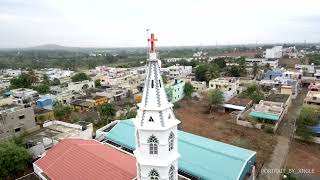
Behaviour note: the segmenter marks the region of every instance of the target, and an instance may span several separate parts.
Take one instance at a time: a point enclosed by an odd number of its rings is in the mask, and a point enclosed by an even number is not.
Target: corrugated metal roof
[[[187,173],[202,179],[211,179],[228,180],[243,179],[250,169],[252,164],[254,164],[256,157],[256,152],[227,144],[209,139],[182,131],[178,131],[178,149],[181,156],[178,163],[179,169]],[[135,128],[131,118],[128,120],[122,120],[112,129],[106,135],[107,139],[118,144],[133,150],[135,149],[135,141],[134,130]]]
[[[66,139],[59,143],[50,150],[47,153],[44,157],[35,162],[36,165],[43,170],[48,177],[53,180],[68,179],[105,179],[109,180],[120,179],[132,179],[136,177],[136,161],[135,157],[120,151],[108,145],[105,145],[94,140]]]
[[[279,120],[279,116],[277,115],[268,114],[261,112],[250,112],[249,115],[257,118],[267,119],[268,120],[277,121]]]

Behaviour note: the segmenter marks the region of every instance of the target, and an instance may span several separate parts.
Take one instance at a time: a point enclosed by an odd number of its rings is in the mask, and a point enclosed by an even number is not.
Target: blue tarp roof
[[[318,125],[312,127],[308,127],[312,130],[313,133],[320,134],[320,122]]]
[[[277,76],[281,76],[282,75],[284,71],[283,70],[275,69],[273,70],[268,70],[268,71],[264,73],[264,79],[269,79],[270,76],[274,77]]]
[[[185,171],[184,172],[203,179],[212,179],[227,180],[244,179],[245,175],[249,172],[251,167],[254,163],[256,158],[256,152],[241,148],[217,141],[206,138],[182,131],[178,131],[178,148],[181,155],[178,166],[179,166],[179,170]],[[132,119],[127,120],[122,120],[106,134],[106,138],[111,141],[132,150],[135,150],[135,128]]]

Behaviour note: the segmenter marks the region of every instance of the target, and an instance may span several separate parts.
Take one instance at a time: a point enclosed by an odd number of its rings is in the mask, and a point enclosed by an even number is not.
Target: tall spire
[[[178,170],[178,159],[180,155],[177,150],[177,125],[181,122],[175,118],[172,108],[173,104],[168,101],[161,75],[160,73],[159,60],[156,55],[155,46],[155,40],[153,32],[148,40],[150,42],[149,57],[147,61],[147,66],[145,83],[142,102],[138,104],[139,108],[137,112],[137,116],[135,117],[134,122],[136,129],[136,150],[133,152],[137,160],[137,172],[139,180],[156,179],[162,179],[177,180]]]

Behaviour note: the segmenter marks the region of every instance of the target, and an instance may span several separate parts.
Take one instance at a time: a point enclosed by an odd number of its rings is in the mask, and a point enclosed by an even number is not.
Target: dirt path
[[[305,97],[307,93],[307,89],[302,89],[302,90],[297,97],[297,98],[292,100],[292,103],[288,110],[288,112],[284,117],[284,118],[281,123],[280,123],[276,133],[281,136],[286,136],[284,137],[290,138],[292,135],[294,130],[295,122],[299,115],[302,108],[303,102]]]

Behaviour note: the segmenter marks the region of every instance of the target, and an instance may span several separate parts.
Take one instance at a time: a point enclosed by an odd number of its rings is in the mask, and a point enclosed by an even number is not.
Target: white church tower
[[[172,103],[168,102],[160,72],[159,62],[160,62],[155,51],[155,41],[154,34],[151,34],[150,42],[149,57],[147,61],[147,67],[145,83],[143,94],[142,102],[138,104],[138,110],[136,118],[134,120],[136,131],[135,135],[136,137],[136,149],[134,152],[137,162],[137,176],[139,180],[178,180],[178,158],[179,158],[177,138],[177,126],[180,122],[174,115],[172,107],[174,107]]]

